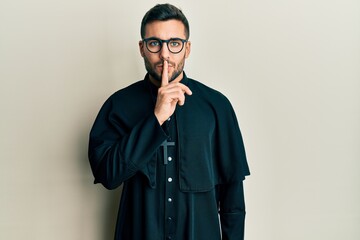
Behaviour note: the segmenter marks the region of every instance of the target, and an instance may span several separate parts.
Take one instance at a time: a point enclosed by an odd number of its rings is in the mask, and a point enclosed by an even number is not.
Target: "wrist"
[[[164,121],[165,123],[165,120],[161,120],[163,119],[159,116],[157,115],[159,114],[154,113],[155,116],[160,126],[163,125]]]

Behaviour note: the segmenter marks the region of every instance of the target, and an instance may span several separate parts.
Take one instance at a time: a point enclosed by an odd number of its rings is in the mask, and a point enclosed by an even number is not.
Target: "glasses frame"
[[[188,40],[179,38],[171,38],[167,40],[163,40],[155,37],[149,37],[151,38],[146,38],[142,40],[145,44],[146,47],[149,52],[154,53],[158,53],[160,52],[162,48],[164,43],[166,43],[168,49],[171,53],[176,54],[180,53],[184,48],[186,42],[188,42]],[[171,51],[169,47],[169,42],[173,41],[175,40],[179,40],[183,43],[182,47],[180,51],[176,52]],[[159,50],[155,52],[150,50],[148,46],[148,41],[150,41],[151,40],[155,40],[160,42],[160,48]]]

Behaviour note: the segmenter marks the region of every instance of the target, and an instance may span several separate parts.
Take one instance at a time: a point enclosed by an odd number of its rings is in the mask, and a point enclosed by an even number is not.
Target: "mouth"
[[[159,64],[155,66],[160,67],[161,67],[162,69],[163,65],[164,64]],[[172,64],[168,64],[168,67],[173,67],[173,65]]]
[[[163,70],[163,64],[160,64],[155,67],[161,71]],[[170,69],[171,68],[174,66],[169,64],[168,67],[169,71]]]

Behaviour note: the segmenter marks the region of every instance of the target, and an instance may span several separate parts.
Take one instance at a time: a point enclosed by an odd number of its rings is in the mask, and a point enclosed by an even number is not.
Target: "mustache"
[[[154,64],[156,65],[154,66],[159,67],[157,66],[162,67],[163,65],[163,61],[160,61]],[[168,60],[167,61],[169,66],[174,67],[175,65],[175,63]]]

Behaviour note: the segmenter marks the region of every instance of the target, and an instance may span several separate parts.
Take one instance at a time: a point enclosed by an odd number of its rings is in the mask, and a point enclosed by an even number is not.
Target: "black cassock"
[[[221,239],[238,240],[243,239],[244,231],[245,209],[243,189],[243,180],[249,173],[242,137],[233,108],[225,96],[199,82],[188,78],[185,74],[181,82],[189,87],[194,94],[186,97],[185,106],[177,106],[175,113],[161,127],[153,113],[156,99],[157,89],[149,80],[148,74],[144,79],[116,92],[105,102],[98,115],[90,133],[89,158],[96,183],[102,183],[107,189],[114,189],[123,184],[123,189],[116,228],[115,239],[128,240],[217,240]]]

